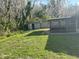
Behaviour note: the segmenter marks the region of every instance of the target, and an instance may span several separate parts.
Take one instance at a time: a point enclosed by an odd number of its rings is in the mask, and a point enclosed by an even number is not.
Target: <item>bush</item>
[[[0,24],[0,35],[4,35],[4,26]]]

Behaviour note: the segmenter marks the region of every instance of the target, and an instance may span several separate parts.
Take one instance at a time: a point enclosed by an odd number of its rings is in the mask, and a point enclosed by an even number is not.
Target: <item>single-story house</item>
[[[30,28],[28,29],[35,29],[46,28],[50,28],[50,32],[52,32],[53,34],[53,32],[57,33],[58,31],[58,33],[67,32],[79,32],[79,14],[74,14],[76,15],[69,17],[57,18],[47,19],[49,20],[38,22],[40,21],[30,23],[28,27]]]
[[[49,28],[49,22],[47,21],[43,21],[41,22],[38,21],[30,23],[29,24],[28,28],[31,29],[36,29],[45,28]]]
[[[68,32],[79,32],[79,15],[77,15],[70,17],[58,18],[51,19],[49,20],[50,24],[50,32],[55,33],[53,32],[57,33]]]

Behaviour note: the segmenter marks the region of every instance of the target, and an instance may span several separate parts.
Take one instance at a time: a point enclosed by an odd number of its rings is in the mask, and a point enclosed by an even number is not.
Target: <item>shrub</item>
[[[4,26],[0,24],[0,35],[4,35]]]

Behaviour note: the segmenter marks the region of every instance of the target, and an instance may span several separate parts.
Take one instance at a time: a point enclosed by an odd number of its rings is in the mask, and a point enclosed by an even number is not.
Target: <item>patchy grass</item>
[[[61,44],[61,42],[65,43],[64,42],[68,44],[67,45],[70,43],[67,43],[69,41],[65,41],[65,40],[58,37],[55,37],[56,39],[53,38],[53,36],[48,36],[46,31],[48,30],[44,29],[41,29],[39,30],[35,30],[29,31],[25,33],[19,34],[21,33],[8,37],[4,38],[0,38],[0,59],[72,59],[70,58],[75,59],[79,59],[78,57],[74,56],[72,56],[61,51],[61,54],[60,52],[58,53],[57,49],[60,49],[62,46],[59,45],[59,41]],[[53,48],[57,48],[56,51],[56,52],[53,50],[48,50],[52,48],[46,49],[47,46],[48,48],[48,46]],[[48,44],[48,40],[51,40],[49,41],[50,43],[51,44],[47,45]],[[66,45],[62,45],[65,47],[66,47]],[[62,49],[65,50],[65,49],[66,48]],[[55,43],[56,41],[56,45]],[[58,43],[58,47],[57,45]]]

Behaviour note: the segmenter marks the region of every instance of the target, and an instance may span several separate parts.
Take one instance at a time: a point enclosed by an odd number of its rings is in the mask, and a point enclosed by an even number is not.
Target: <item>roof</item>
[[[59,18],[52,18],[47,21],[59,20],[66,20],[72,18],[70,17],[63,17]]]

